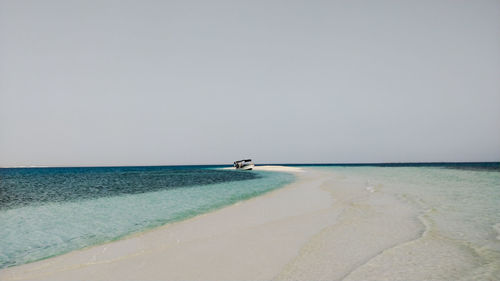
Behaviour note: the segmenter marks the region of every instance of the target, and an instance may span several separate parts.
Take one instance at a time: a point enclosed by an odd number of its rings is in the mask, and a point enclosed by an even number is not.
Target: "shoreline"
[[[119,240],[74,251],[58,256],[23,265],[7,268],[0,271],[0,280],[72,280],[79,279],[132,280],[280,280],[301,279],[305,280],[340,279],[347,277],[358,268],[386,249],[415,239],[421,231],[421,224],[408,218],[416,215],[411,208],[358,182],[349,182],[337,174],[316,169],[276,166],[257,166],[255,170],[268,170],[294,173],[297,179],[292,183],[262,195],[245,200],[214,211],[138,233]],[[387,214],[396,210],[399,218],[390,224],[404,230],[395,235],[389,228],[376,226],[384,219],[384,215],[373,216],[372,212]],[[377,244],[365,236],[373,234],[375,230],[378,238]],[[388,204],[394,206],[386,210]]]
[[[288,187],[298,181],[297,178],[294,182],[270,191],[260,195],[239,201],[227,206],[220,208],[182,220],[169,223],[142,231],[129,234],[111,241],[102,244],[94,245],[36,261],[16,266],[0,269],[0,279],[3,280],[23,280],[27,278],[30,280],[40,278],[32,276],[33,272],[52,264],[57,263],[61,260],[65,259],[69,256],[85,256],[87,252],[93,252],[97,247],[100,250],[107,249],[108,245],[119,244],[128,244],[124,241],[139,239],[143,239],[142,237],[154,232],[164,231],[179,224],[189,224],[190,222],[218,212],[259,198],[268,196],[272,194]],[[296,174],[303,172],[301,168],[294,167],[276,166],[263,165],[261,166],[256,166],[254,170],[261,171],[285,172],[289,173]],[[70,266],[68,268],[78,268],[87,266],[93,264],[98,263],[93,255],[92,259],[86,261],[81,260],[82,264]],[[62,272],[67,270],[68,266],[63,266]],[[231,167],[223,167],[222,169],[235,169]],[[45,276],[49,273],[45,272],[39,276]],[[78,278],[76,275],[68,278]],[[60,272],[60,269],[56,269],[55,272]],[[133,249],[125,249],[126,252]],[[74,260],[80,260],[78,257]],[[107,250],[103,250],[105,253]]]
[[[28,176],[33,180],[23,183],[26,187],[32,184],[49,184],[47,191],[43,188],[37,193],[24,192],[25,196],[20,200],[8,200],[17,196],[7,185],[7,191],[0,217],[2,244],[0,248],[0,269],[12,267],[44,260],[79,250],[120,240],[152,230],[167,224],[178,222],[220,209],[283,187],[296,179],[291,173],[255,172],[225,172],[219,168],[209,168],[177,172],[169,169],[160,169],[161,178],[157,177],[144,183],[142,170],[132,173],[140,175],[135,181],[120,181],[121,174],[130,175],[127,171],[106,169],[91,174],[96,178],[93,184],[109,178],[109,170],[114,175],[111,179],[118,177],[119,184],[125,186],[124,191],[137,186],[146,190],[138,193],[126,191],[122,194],[107,196],[87,196],[78,190],[71,189],[71,196],[63,196],[68,192],[63,188],[59,188],[60,192],[52,192],[49,180],[39,181],[36,176]],[[21,202],[26,198],[50,198],[48,202],[9,206],[9,202]],[[6,182],[2,182],[2,189],[10,178],[23,179],[23,173],[9,172],[5,174]],[[68,174],[76,173],[77,180],[83,183],[87,180],[85,171],[75,170]],[[146,180],[157,173],[154,168],[144,170]],[[66,172],[52,171],[48,175],[66,175]],[[107,190],[106,186],[112,186],[105,181],[102,189],[99,185],[96,189]],[[59,187],[72,185],[72,179],[65,185],[59,183]],[[179,183],[183,188],[169,188]],[[92,186],[90,195],[96,192]],[[46,192],[51,193],[55,197],[47,196]],[[160,188],[149,188],[160,185]]]
[[[408,196],[389,182],[381,181],[371,182],[362,177],[349,175],[339,171],[317,168],[266,167],[296,174],[296,181],[283,187],[214,211],[132,235],[123,239],[36,262],[0,270],[0,280],[73,280],[77,279],[122,280],[379,280],[383,279],[400,280],[457,280],[491,264],[495,266],[496,256],[478,256],[474,249],[441,235],[428,215],[433,210],[414,197]],[[259,165],[256,170],[267,168]],[[396,187],[403,183],[397,181]]]

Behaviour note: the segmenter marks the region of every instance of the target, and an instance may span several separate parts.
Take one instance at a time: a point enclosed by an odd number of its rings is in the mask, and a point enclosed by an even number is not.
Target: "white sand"
[[[122,240],[73,252],[53,258],[0,271],[0,280],[203,280],[282,280],[297,279],[302,280],[339,279],[347,277],[386,249],[419,237],[422,231],[421,222],[412,219],[416,214],[404,204],[377,191],[377,187],[367,188],[363,183],[349,182],[333,173],[317,170],[286,167],[268,166],[255,169],[294,172],[298,178],[296,182],[286,187],[252,199],[203,215],[182,222],[170,224],[151,231]]]

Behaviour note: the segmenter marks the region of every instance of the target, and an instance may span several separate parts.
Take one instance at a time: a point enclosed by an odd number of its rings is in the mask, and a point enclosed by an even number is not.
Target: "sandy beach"
[[[386,274],[390,273],[390,279],[405,279],[420,280],[436,277],[430,274],[439,265],[425,264],[425,258],[406,262],[399,258],[406,253],[396,250],[410,243],[417,243],[426,232],[425,221],[421,220],[418,213],[401,199],[379,191],[381,186],[371,186],[362,181],[350,180],[339,174],[319,169],[271,166],[260,166],[255,169],[290,172],[295,174],[297,178],[295,182],[275,191],[199,216],[110,243],[68,253],[64,255],[0,271],[0,280],[378,280],[387,278]],[[426,242],[418,246],[422,253],[458,255],[463,254],[446,248],[446,244],[436,244]],[[464,259],[448,266],[467,268],[468,262]],[[428,271],[415,270],[414,263],[428,267]],[[379,254],[393,251],[389,259]],[[373,263],[386,258],[375,268]],[[390,264],[394,266],[389,270],[383,269]]]
[[[418,225],[405,220],[412,212],[393,204],[392,208],[400,207],[398,211],[402,220],[392,221],[394,226],[405,230],[396,233],[377,221],[383,219],[383,213],[392,211],[388,207],[388,198],[380,198],[375,191],[360,185],[343,183],[331,173],[291,167],[255,167],[259,170],[283,171],[295,173],[297,177],[296,182],[276,191],[203,215],[184,221],[167,225],[126,239],[69,253],[64,255],[33,263],[5,269],[0,274],[1,280],[70,280],[81,279],[104,280],[237,280],[342,279],[379,252],[394,245],[414,238],[418,233]]]

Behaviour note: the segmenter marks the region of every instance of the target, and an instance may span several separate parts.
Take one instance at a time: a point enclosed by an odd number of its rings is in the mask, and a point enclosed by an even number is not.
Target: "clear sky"
[[[202,1],[32,1],[0,0],[0,166],[37,165],[139,165],[229,163],[240,158],[251,157],[258,163],[472,161],[500,161],[500,1],[419,0],[415,1]]]

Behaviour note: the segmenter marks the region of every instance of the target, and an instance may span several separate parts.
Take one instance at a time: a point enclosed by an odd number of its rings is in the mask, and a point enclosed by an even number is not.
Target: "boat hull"
[[[247,165],[240,168],[235,168],[238,170],[252,170],[254,167],[253,163],[252,165]]]

